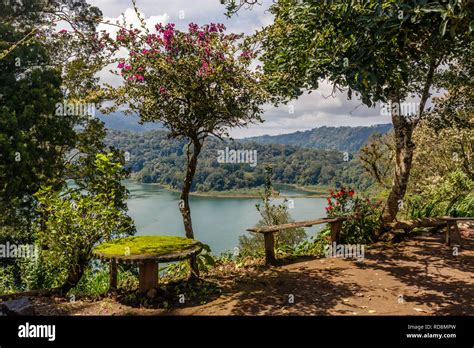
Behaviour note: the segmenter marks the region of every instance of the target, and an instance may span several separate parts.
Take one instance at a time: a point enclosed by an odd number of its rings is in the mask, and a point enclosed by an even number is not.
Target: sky
[[[346,93],[338,93],[331,95],[332,87],[328,82],[322,82],[317,90],[309,94],[305,94],[288,104],[277,107],[267,105],[263,115],[264,123],[251,125],[245,128],[232,129],[230,133],[233,138],[240,138],[261,135],[274,135],[295,132],[301,130],[307,130],[323,126],[366,126],[391,122],[389,115],[382,115],[380,106],[375,108],[369,108],[364,105],[356,97],[348,101]],[[259,0],[260,5],[256,5],[251,9],[242,8],[238,14],[229,19],[224,15],[225,7],[219,0],[137,0],[136,4],[150,29],[157,23],[175,23],[177,29],[186,30],[189,23],[193,22],[200,25],[212,22],[225,24],[228,32],[252,34],[257,30],[273,22],[273,17],[267,10],[273,0]],[[124,14],[128,23],[135,23],[136,28],[138,23],[131,0],[87,0],[91,5],[99,7],[103,13],[104,19],[114,22]],[[116,77],[104,71],[100,76],[102,81],[114,84],[118,82]],[[98,30],[114,31],[111,26],[100,25]]]

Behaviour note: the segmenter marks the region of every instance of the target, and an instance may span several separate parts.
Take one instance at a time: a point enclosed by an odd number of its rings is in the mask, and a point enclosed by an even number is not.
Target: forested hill
[[[300,131],[292,133],[272,136],[267,135],[254,137],[243,139],[245,141],[254,141],[260,144],[280,144],[293,145],[307,148],[326,149],[334,149],[340,151],[354,152],[359,150],[361,147],[373,133],[378,133],[382,134],[386,133],[392,129],[392,124],[380,124],[367,127],[321,127],[306,131]]]
[[[265,145],[247,141],[243,143],[239,141],[225,143],[215,138],[209,138],[206,142],[199,159],[198,167],[192,190],[197,191],[218,191],[257,187],[264,184],[264,171],[267,164],[273,165],[273,183],[308,185],[327,185],[334,186],[344,184],[363,189],[369,186],[371,182],[365,174],[357,159],[348,158],[341,152],[333,150],[325,150],[301,148],[292,145],[270,144]],[[146,183],[158,183],[168,185],[174,188],[179,188],[183,181],[185,158],[185,142],[167,138],[167,132],[163,130],[155,130],[141,133],[131,132],[109,131],[107,138],[107,143],[129,153],[129,159],[128,164],[132,171],[132,177]],[[256,151],[257,163],[219,163],[219,151],[227,148],[237,150],[243,150]]]

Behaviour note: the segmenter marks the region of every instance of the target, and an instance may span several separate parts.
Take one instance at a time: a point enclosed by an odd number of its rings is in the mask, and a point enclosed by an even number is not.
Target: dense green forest
[[[258,187],[264,185],[264,169],[266,165],[271,165],[273,169],[272,181],[276,183],[301,185],[323,185],[334,186],[349,185],[361,189],[366,189],[373,183],[365,173],[356,156],[352,154],[331,150],[308,149],[290,145],[274,144],[263,145],[258,143],[238,140],[224,142],[216,138],[209,138],[204,145],[193,184],[192,190],[205,192]],[[138,133],[131,132],[109,131],[106,139],[107,143],[128,153],[128,165],[131,170],[133,178],[146,183],[157,183],[169,186],[173,188],[181,188],[184,176],[186,142],[168,138],[168,132],[163,130],[156,130],[148,132]],[[257,165],[253,166],[248,163],[218,163],[218,151],[227,148],[257,151]]]
[[[272,136],[266,135],[249,138],[245,139],[249,141],[254,141],[261,144],[281,144],[292,145],[309,148],[324,149],[331,149],[351,152],[358,151],[367,141],[372,134],[376,133],[385,134],[392,129],[392,124],[380,124],[367,127],[328,127],[324,126],[305,131],[300,131],[288,134],[284,134]]]

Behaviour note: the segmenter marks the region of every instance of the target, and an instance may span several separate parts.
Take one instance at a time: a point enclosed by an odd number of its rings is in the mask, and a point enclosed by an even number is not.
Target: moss
[[[106,256],[120,255],[129,256],[142,256],[147,255],[154,256],[158,256],[170,253],[184,251],[200,244],[198,241],[182,237],[170,236],[134,236],[130,237],[118,239],[103,243],[94,248],[94,253]]]

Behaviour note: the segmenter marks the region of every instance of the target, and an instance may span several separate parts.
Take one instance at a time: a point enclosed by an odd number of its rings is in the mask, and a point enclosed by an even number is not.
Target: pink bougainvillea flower
[[[65,29],[63,29],[59,31],[59,34],[62,34],[67,33],[67,30]]]
[[[118,68],[122,69],[123,68],[124,68],[125,63],[124,62],[120,62],[117,67]]]
[[[243,51],[240,56],[244,58],[250,58],[250,56],[251,52],[249,51]]]
[[[215,25],[217,24],[211,23],[208,30],[210,31],[208,32],[217,32],[218,30],[217,26]]]
[[[160,86],[159,91],[160,94],[165,94],[167,91],[166,87],[162,86]]]
[[[116,40],[117,41],[124,41],[125,40],[125,36],[123,35],[117,35]]]
[[[135,74],[136,79],[140,81],[144,81],[144,76],[137,74]]]
[[[128,76],[127,81],[133,81],[134,79],[134,77],[129,77]]]
[[[129,65],[127,65],[123,68],[126,70],[130,70],[131,68],[131,66]]]
[[[189,32],[192,33],[196,33],[198,31],[199,27],[198,25],[194,23],[190,23],[189,26]]]

